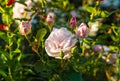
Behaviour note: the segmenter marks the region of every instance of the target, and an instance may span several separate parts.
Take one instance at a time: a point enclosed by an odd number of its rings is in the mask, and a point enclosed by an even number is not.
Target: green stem
[[[35,53],[41,58],[40,54],[39,53],[36,49],[32,48]],[[30,45],[31,46],[32,46],[31,42],[25,34],[25,37]]]
[[[81,45],[82,51],[81,57],[82,56],[84,56],[84,50],[85,52],[84,45],[84,40],[86,39],[82,39]]]
[[[63,71],[64,69],[64,59],[61,59],[61,67]]]
[[[14,81],[11,71],[11,69],[12,68],[8,67],[9,76],[11,80],[12,81]]]

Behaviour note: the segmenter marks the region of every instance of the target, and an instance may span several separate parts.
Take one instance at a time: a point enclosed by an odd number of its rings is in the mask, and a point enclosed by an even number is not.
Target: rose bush
[[[32,0],[0,0],[0,58],[0,81],[58,81],[119,81],[120,77],[120,58],[119,60],[120,54],[120,22],[119,24],[120,18],[119,6],[113,4],[117,3],[120,1],[116,0],[112,0],[113,3],[109,4],[111,8],[104,6],[111,0],[95,0],[97,1],[89,0]]]

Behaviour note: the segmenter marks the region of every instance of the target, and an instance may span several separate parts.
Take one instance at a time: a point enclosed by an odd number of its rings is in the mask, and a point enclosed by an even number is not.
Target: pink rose
[[[47,16],[46,21],[49,25],[53,23],[54,23],[54,15],[55,17],[54,13],[50,12],[49,12]]]
[[[79,27],[78,27],[76,31],[76,35],[79,37],[83,37],[82,38],[86,37],[89,32],[89,30],[86,24],[82,23],[81,23]]]
[[[20,23],[19,30],[19,31],[21,35],[25,35],[29,33],[30,33],[31,29],[31,24],[29,22],[23,21]]]
[[[94,45],[92,48],[92,50],[98,53],[100,53],[102,50],[102,46],[100,45]]]
[[[70,27],[75,27],[76,25],[76,17],[73,16],[70,21]]]
[[[76,35],[74,35],[65,28],[63,27],[59,29],[54,28],[53,30],[47,39],[46,38],[45,45],[45,49],[47,53],[49,56],[61,59],[60,54],[61,50],[64,54],[64,55],[63,59],[67,59],[71,57],[70,51],[72,47],[76,44],[77,40],[75,36]]]
[[[25,11],[26,7],[27,9],[31,9],[32,5],[32,4],[31,0],[26,0],[28,1],[25,1],[26,6],[20,3],[16,2],[15,3],[14,7],[13,8],[13,18],[24,18],[24,14],[26,13],[26,18],[30,18],[30,16],[32,13],[33,12],[29,12]]]

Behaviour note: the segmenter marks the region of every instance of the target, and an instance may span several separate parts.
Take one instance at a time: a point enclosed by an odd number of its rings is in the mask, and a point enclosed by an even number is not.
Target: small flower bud
[[[114,64],[116,62],[117,56],[116,54],[111,54],[109,58],[108,57],[107,61],[109,64]]]
[[[76,35],[79,37],[85,38],[89,32],[89,30],[86,24],[82,23],[81,23],[79,27],[78,27],[76,31]]]
[[[100,45],[94,45],[92,48],[92,50],[98,53],[100,53],[102,50],[102,46]]]
[[[8,30],[7,25],[3,24],[0,24],[0,30],[7,31]]]
[[[54,15],[55,17],[54,13],[50,12],[51,13],[48,13],[46,20],[46,21],[49,25],[54,23]]]
[[[77,17],[73,16],[70,21],[70,27],[72,27],[72,28],[76,26],[76,18]]]
[[[13,0],[9,0],[7,4],[7,6],[9,6],[13,4],[14,4],[15,1]]]
[[[24,35],[29,34],[31,30],[31,26],[29,22],[23,21],[20,23],[19,31],[21,35]]]

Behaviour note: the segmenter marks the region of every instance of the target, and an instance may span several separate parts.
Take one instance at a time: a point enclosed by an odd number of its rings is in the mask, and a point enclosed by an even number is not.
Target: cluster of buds
[[[75,32],[76,32],[76,36],[79,37],[84,38],[88,35],[89,31],[89,29],[85,23],[81,23],[79,27],[77,28]],[[54,19],[55,16],[54,13],[50,12],[47,14],[46,21],[48,25],[49,25],[53,24],[55,20]],[[77,23],[75,15],[74,17],[73,15],[70,21],[70,27],[73,28],[75,27]]]

